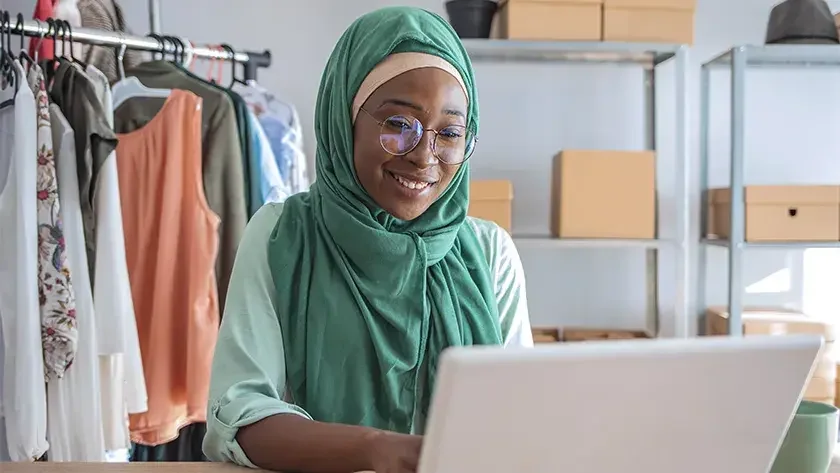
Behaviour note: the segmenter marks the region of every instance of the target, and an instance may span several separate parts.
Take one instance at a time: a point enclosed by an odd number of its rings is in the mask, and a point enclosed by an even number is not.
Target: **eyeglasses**
[[[455,165],[465,162],[473,153],[477,140],[474,134],[464,126],[458,125],[449,125],[439,130],[425,128],[417,118],[407,115],[394,115],[382,121],[379,120],[366,110],[361,108],[364,112],[380,125],[380,135],[379,140],[382,147],[388,153],[397,156],[403,156],[413,151],[420,142],[425,132],[430,131],[434,133],[432,141],[432,151],[435,157],[445,164]]]

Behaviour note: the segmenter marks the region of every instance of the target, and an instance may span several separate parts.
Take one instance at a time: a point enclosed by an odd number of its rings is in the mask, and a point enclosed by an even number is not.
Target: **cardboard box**
[[[643,42],[681,44],[694,44],[694,19],[696,7],[696,0],[604,0],[603,25],[603,41],[614,41]]]
[[[796,311],[781,309],[750,308],[743,311],[742,315],[743,335],[774,335],[803,334],[822,335],[826,343],[825,350],[833,355],[834,344],[838,339],[838,326],[828,322],[808,316]],[[706,312],[706,335],[716,336],[728,335],[728,310],[723,307],[709,307]]]
[[[532,333],[534,344],[552,343],[556,343],[561,341],[560,331],[556,328],[532,328]]]
[[[478,218],[495,222],[510,233],[512,226],[512,210],[513,186],[510,181],[502,180],[473,180],[470,185],[470,199],[468,215]]]
[[[597,329],[573,328],[567,328],[563,330],[562,338],[564,342],[588,341],[607,340],[616,340],[645,339],[652,338],[649,334],[643,331],[621,330]]]
[[[744,191],[745,205],[745,239],[749,242],[820,241],[840,241],[840,186],[746,186]],[[730,235],[730,209],[731,193],[729,188],[709,189],[709,213],[707,233],[710,238],[728,239]]]
[[[625,151],[565,150],[554,157],[552,184],[551,207],[551,232],[556,238],[605,238],[652,239],[656,237],[656,157],[653,151]]]
[[[602,0],[501,0],[497,14],[494,36],[505,39],[526,40],[591,41],[599,41],[602,35]]]

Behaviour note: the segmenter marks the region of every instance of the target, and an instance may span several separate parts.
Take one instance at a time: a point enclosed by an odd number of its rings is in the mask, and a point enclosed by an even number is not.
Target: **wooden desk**
[[[0,463],[0,472],[5,473],[245,473],[259,471],[223,463],[197,462],[187,463],[165,462],[110,463],[53,463],[49,462],[17,463],[7,462],[9,463]],[[358,472],[362,473],[374,473],[372,472]]]
[[[49,462],[15,463],[0,463],[0,472],[5,473],[144,473],[148,472],[153,473],[242,473],[254,470],[223,463],[197,462],[184,463],[170,462],[106,463],[65,463]]]

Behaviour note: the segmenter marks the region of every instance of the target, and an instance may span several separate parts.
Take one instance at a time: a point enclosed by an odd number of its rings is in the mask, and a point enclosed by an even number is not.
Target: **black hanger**
[[[186,58],[186,46],[180,37],[168,36],[167,38],[172,42],[175,47],[174,59],[178,64],[179,66],[183,66]]]
[[[75,55],[75,45],[73,37],[72,27],[68,21],[62,21],[65,29],[65,37],[69,39],[70,49],[70,53],[71,61],[76,64],[80,66],[83,70],[87,70],[87,64],[79,59]]]
[[[179,49],[178,45],[175,40],[174,37],[166,35],[162,35],[161,38],[164,43],[164,50],[168,50],[171,43],[173,51],[170,54],[172,55],[171,62],[178,62],[179,53]]]
[[[15,28],[19,30],[20,38],[20,49],[19,58],[22,64],[27,70],[32,67],[35,63],[34,59],[31,57],[25,49],[25,43],[24,24],[25,22],[23,14],[18,13]],[[28,62],[28,66],[24,64]]]
[[[146,35],[154,40],[158,43],[160,51],[156,52],[152,52],[152,59],[156,61],[156,54],[161,54],[161,59],[165,59],[165,55],[163,52],[165,49],[165,43],[160,35],[154,33],[150,33]]]
[[[14,62],[14,58],[11,53],[11,25],[9,11],[3,11],[0,15],[0,83],[5,86],[10,86],[14,87],[14,93],[10,99],[0,103],[0,109],[4,109],[13,105],[18,91],[21,84],[21,79],[19,71]]]
[[[43,60],[40,65],[45,75],[47,85],[48,89],[51,88],[55,75],[56,70],[61,58],[58,53],[58,44],[59,36],[63,27],[59,21],[58,21],[51,18],[47,20],[48,26],[48,30],[46,36],[51,36],[53,44],[53,55],[52,59]]]
[[[236,54],[235,50],[229,45],[225,43],[220,45],[230,56],[231,69],[232,79],[230,85],[227,87],[230,89],[237,83],[247,85],[246,82],[236,77],[237,68],[237,64],[235,56]]]

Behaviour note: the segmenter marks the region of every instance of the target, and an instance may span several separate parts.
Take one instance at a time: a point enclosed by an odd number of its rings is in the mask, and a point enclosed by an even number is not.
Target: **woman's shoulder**
[[[467,217],[466,222],[473,230],[484,253],[489,266],[494,272],[503,271],[512,264],[512,259],[519,260],[518,253],[512,238],[509,233],[495,222],[474,217]]]

